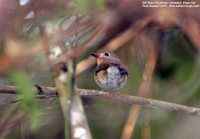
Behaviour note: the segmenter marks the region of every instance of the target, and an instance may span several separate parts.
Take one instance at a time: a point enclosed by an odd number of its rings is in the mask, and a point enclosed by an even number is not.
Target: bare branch
[[[77,94],[81,95],[83,97],[100,98],[108,99],[118,101],[132,104],[136,104],[149,107],[156,108],[167,109],[173,111],[185,113],[192,115],[200,115],[200,108],[197,108],[183,105],[157,100],[145,98],[134,96],[124,95],[117,93],[112,93],[99,91],[93,90],[82,89],[78,89],[77,92]]]
[[[178,104],[169,102],[152,99],[134,96],[125,95],[118,93],[112,93],[95,90],[83,89],[76,89],[76,94],[82,96],[82,97],[95,98],[100,98],[112,100],[122,102],[131,104],[135,104],[153,108],[156,108],[165,109],[177,112],[181,112],[187,114],[193,115],[200,116],[200,108],[192,107]],[[57,94],[56,89],[53,87],[41,87],[42,92],[39,94],[43,94],[41,95],[45,96],[40,98],[51,97],[49,96],[55,97],[55,94]],[[16,88],[11,86],[1,87],[0,85],[0,93],[4,93],[6,94],[4,91],[4,87],[5,88],[7,89],[5,90],[7,93],[8,94],[16,94]],[[50,94],[52,95],[49,95]]]

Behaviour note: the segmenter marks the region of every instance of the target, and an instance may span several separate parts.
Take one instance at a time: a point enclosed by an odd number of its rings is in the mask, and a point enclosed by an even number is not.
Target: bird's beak
[[[99,54],[95,53],[90,54],[96,58],[100,57],[99,56]]]

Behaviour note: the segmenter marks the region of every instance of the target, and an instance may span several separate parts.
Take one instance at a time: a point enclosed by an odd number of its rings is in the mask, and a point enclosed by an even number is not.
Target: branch
[[[150,55],[148,57],[144,71],[143,75],[143,79],[139,87],[139,93],[138,95],[142,97],[147,97],[150,92],[150,85],[152,81],[153,74],[155,69],[158,57],[158,50],[155,48],[158,48],[154,46],[155,42],[153,44],[152,38],[151,40],[148,36],[144,36],[146,37],[146,40],[150,48],[152,48]],[[139,105],[133,105],[130,109],[127,119],[124,126],[122,134],[121,139],[131,139],[131,135],[132,136],[135,129],[136,122],[138,118],[139,113],[141,109],[141,106]],[[156,46],[158,46],[157,44]]]
[[[153,108],[156,108],[165,109],[177,112],[181,112],[187,114],[200,116],[200,108],[192,107],[178,104],[169,102],[152,99],[145,98],[134,96],[125,95],[118,93],[112,93],[94,90],[84,89],[76,89],[76,94],[82,96],[82,97],[95,98],[100,98],[112,100],[122,102],[131,104],[135,104]],[[44,87],[38,86],[39,91],[43,91],[39,93],[44,97],[40,97],[40,98],[53,97],[57,94],[56,89],[53,87]],[[0,86],[0,93],[9,94],[16,94],[16,88],[12,86],[3,86],[5,87]]]
[[[83,97],[97,98],[101,98],[113,100],[127,103],[140,105],[149,107],[156,108],[166,109],[177,112],[180,112],[192,115],[200,115],[200,108],[198,108],[182,105],[174,103],[168,102],[152,99],[145,98],[134,96],[124,95],[116,93],[112,93],[99,91],[93,90],[82,89],[78,89],[77,92],[77,94],[81,95]]]

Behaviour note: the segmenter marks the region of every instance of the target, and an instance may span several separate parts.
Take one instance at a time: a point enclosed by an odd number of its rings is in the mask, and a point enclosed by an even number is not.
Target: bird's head
[[[121,62],[117,55],[112,52],[107,50],[108,51],[105,51],[97,53],[92,53],[91,55],[95,57],[97,60],[97,65],[99,65],[105,63],[121,63]]]

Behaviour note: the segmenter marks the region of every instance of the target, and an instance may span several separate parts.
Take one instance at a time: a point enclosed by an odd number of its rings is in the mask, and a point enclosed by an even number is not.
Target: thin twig
[[[149,92],[150,88],[150,84],[152,79],[153,73],[155,68],[158,55],[158,53],[156,49],[154,49],[150,55],[147,62],[143,76],[143,80],[141,84],[140,83],[139,92],[138,96],[146,97]],[[141,107],[140,105],[133,105],[130,109],[125,125],[122,134],[121,139],[131,139],[131,137],[133,134],[138,117]]]
[[[9,111],[11,112],[7,115],[3,117],[5,118],[1,118],[3,119],[0,121],[0,135],[2,135],[6,128],[7,128],[8,124],[12,119],[15,115],[19,108],[19,105],[18,105],[14,106],[14,107],[12,111]]]
[[[76,89],[76,94],[82,96],[82,97],[95,98],[100,98],[112,100],[131,104],[135,104],[153,108],[156,108],[165,109],[177,112],[181,112],[186,114],[200,116],[200,108],[192,107],[178,104],[164,101],[146,98],[134,96],[119,94],[121,93],[112,93],[95,90],[83,89]],[[57,94],[56,89],[53,87],[42,87],[40,88],[44,88],[42,94],[45,96],[43,97],[44,99],[47,94],[48,98],[50,97],[48,93],[50,92],[55,94],[51,96],[53,97]],[[11,94],[16,94],[16,88],[12,86],[5,86],[7,87],[2,87],[5,88],[6,88],[8,93]],[[0,87],[0,93],[3,93],[4,91],[1,86]],[[8,88],[10,88],[9,91],[8,90]]]

